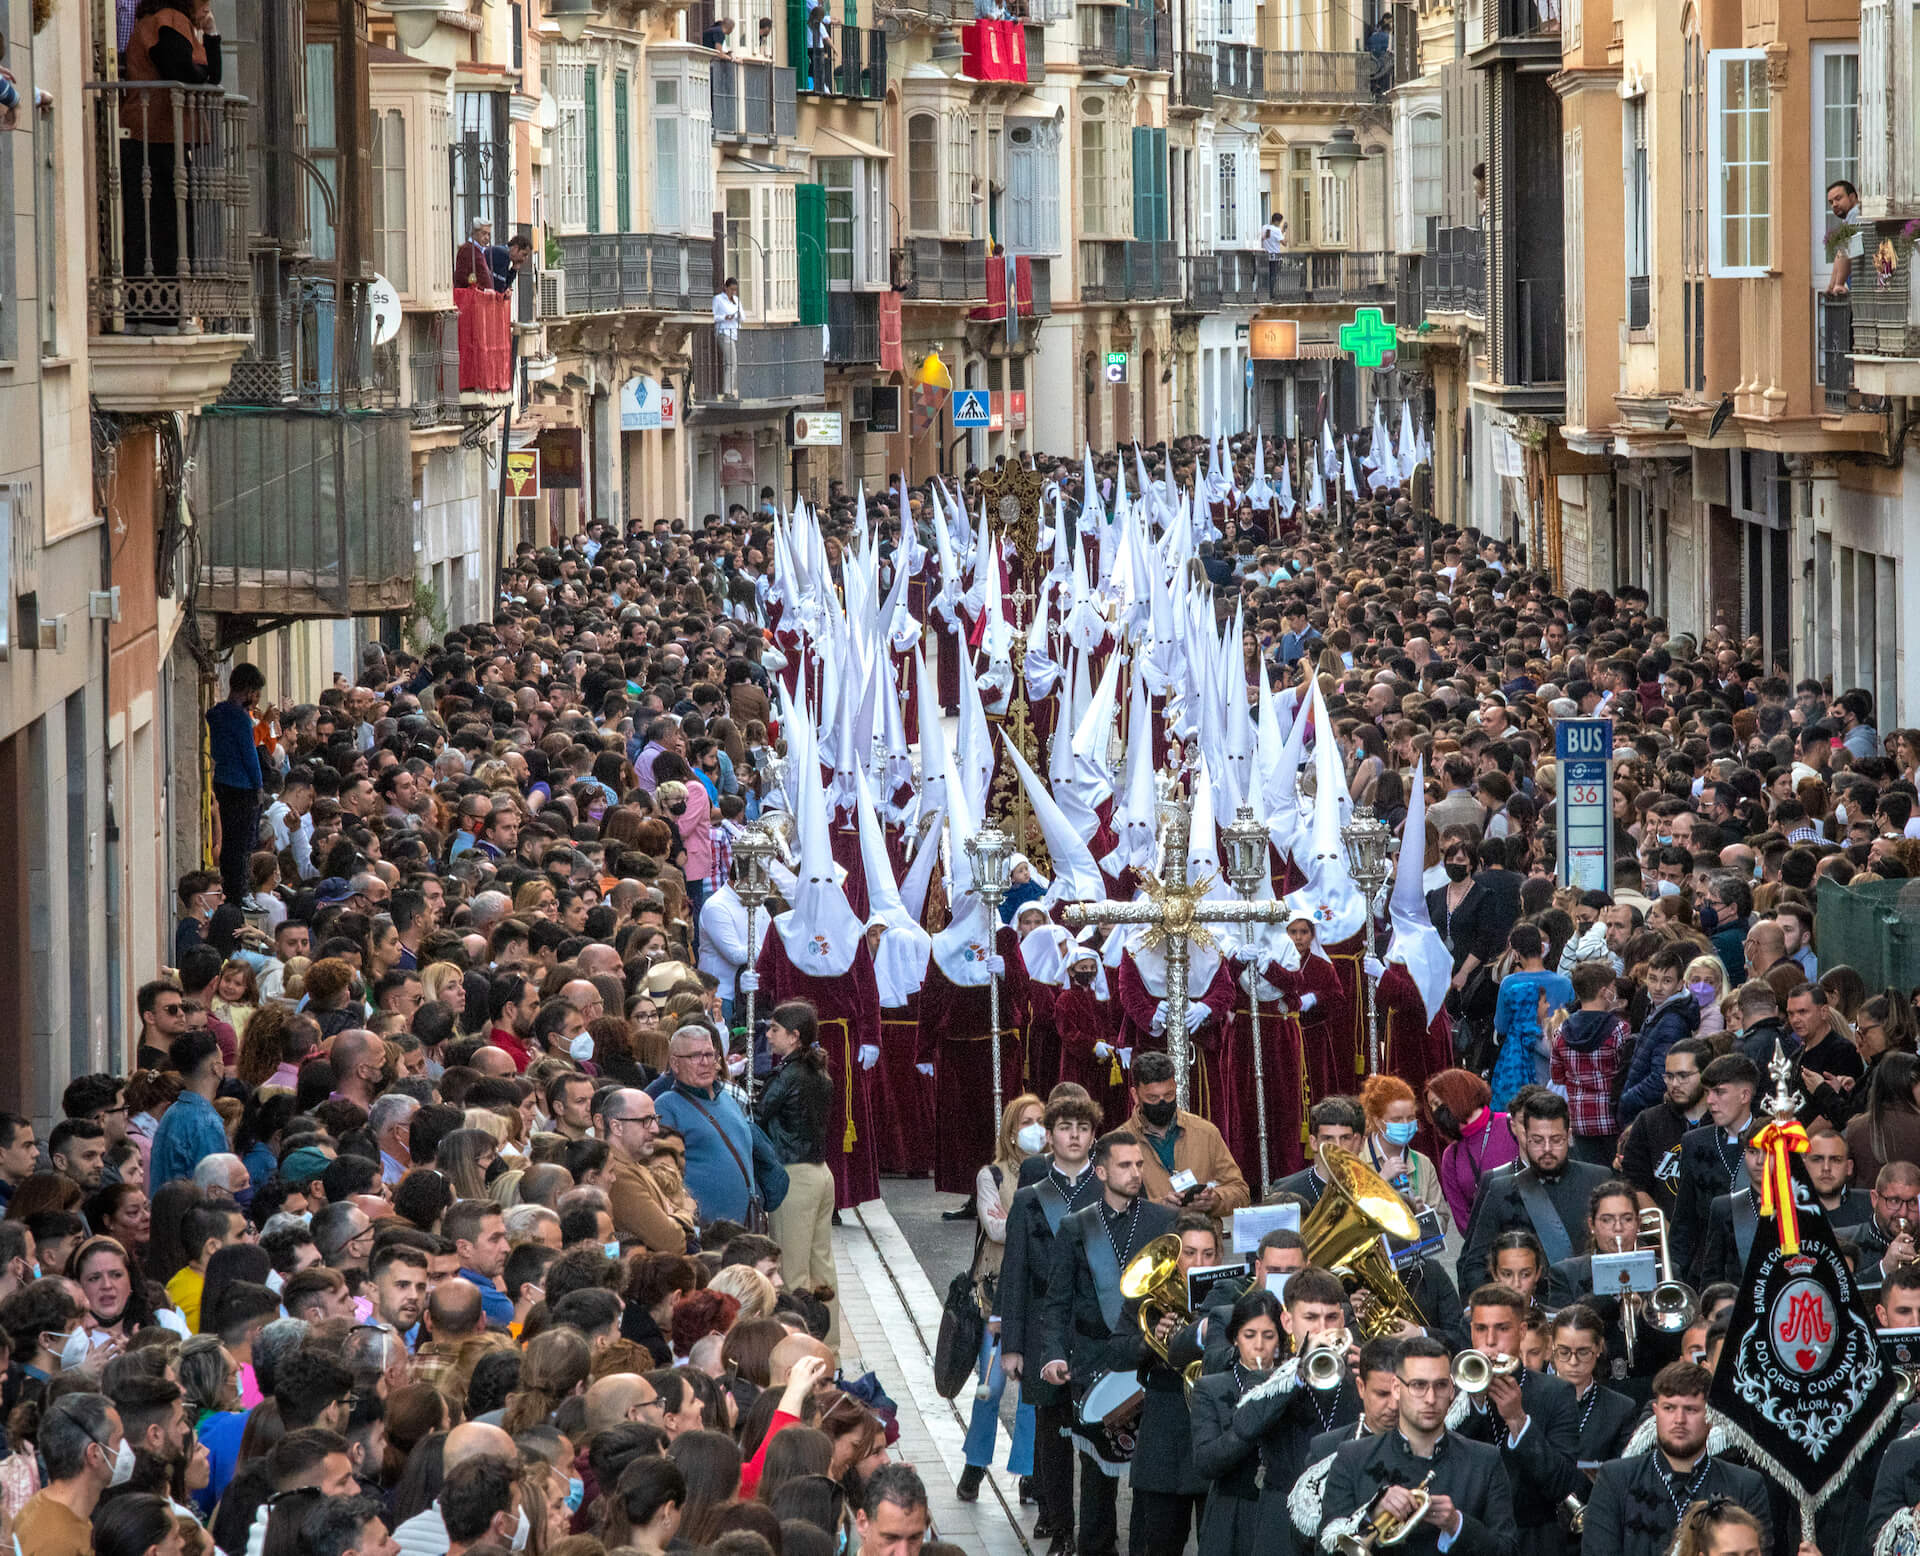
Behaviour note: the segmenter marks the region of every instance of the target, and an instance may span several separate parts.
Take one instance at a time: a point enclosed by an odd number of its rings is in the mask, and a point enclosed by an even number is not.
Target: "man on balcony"
[[[511,292],[521,269],[531,264],[531,241],[525,234],[515,234],[504,247],[490,246],[487,253],[494,291],[502,293]]]
[[[1829,238],[1829,247],[1834,256],[1826,292],[1829,297],[1840,298],[1848,296],[1853,262],[1864,255],[1864,244],[1860,221],[1859,202],[1855,186],[1843,178],[1831,184],[1826,191],[1827,202],[1836,226],[1830,232],[1837,230],[1847,233],[1844,240]]]
[[[473,288],[492,291],[494,284],[490,257],[492,230],[490,220],[478,219],[471,224],[469,240],[458,248],[454,265],[454,288]]]
[[[715,341],[722,372],[720,399],[738,400],[738,336],[741,308],[738,299],[738,281],[729,275],[724,281],[722,290],[714,295],[712,305]]]
[[[1263,226],[1260,232],[1260,244],[1266,261],[1267,289],[1270,301],[1277,296],[1280,259],[1288,245],[1288,232],[1286,220],[1281,212],[1274,210],[1268,223]]]

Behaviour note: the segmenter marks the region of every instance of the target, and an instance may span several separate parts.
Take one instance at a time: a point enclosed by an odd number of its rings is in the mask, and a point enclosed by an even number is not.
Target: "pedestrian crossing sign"
[[[953,397],[953,425],[957,428],[977,427],[986,429],[990,424],[989,396],[985,390],[958,390]]]

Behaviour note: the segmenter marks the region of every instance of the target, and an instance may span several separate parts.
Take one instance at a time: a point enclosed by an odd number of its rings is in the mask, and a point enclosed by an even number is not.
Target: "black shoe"
[[[1020,1476],[1018,1484],[1019,1505],[1023,1507],[1035,1505],[1035,1499],[1031,1476]]]
[[[962,1206],[955,1210],[942,1213],[942,1220],[952,1222],[975,1220],[978,1216],[974,1197],[970,1195]]]
[[[1054,1534],[1046,1556],[1074,1556],[1074,1543],[1072,1533]]]
[[[1034,1540],[1042,1540],[1050,1538],[1054,1532],[1053,1524],[1045,1514],[1041,1513],[1036,1519],[1032,1532]]]
[[[983,1466],[968,1465],[964,1470],[956,1489],[957,1498],[962,1502],[971,1503],[978,1501],[980,1487],[985,1477],[986,1471]]]

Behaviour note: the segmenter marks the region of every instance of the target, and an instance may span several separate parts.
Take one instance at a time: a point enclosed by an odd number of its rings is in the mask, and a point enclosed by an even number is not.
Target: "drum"
[[[1075,1425],[1068,1433],[1077,1445],[1098,1462],[1104,1472],[1115,1479],[1125,1474],[1137,1446],[1137,1430],[1144,1405],[1145,1390],[1134,1371],[1112,1371],[1097,1374],[1077,1402]]]

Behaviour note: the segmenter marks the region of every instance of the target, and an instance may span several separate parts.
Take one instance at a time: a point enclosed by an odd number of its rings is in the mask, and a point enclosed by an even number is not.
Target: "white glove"
[[[1113,1052],[1112,1046],[1104,1041],[1097,1041],[1094,1047],[1095,1058],[1104,1060],[1110,1058]]]
[[[1188,1008],[1187,1021],[1189,1031],[1196,1030],[1212,1018],[1213,1013],[1209,1006],[1202,1004],[1190,1004]]]
[[[1133,1052],[1133,1047],[1123,1047],[1118,1050],[1123,1068],[1130,1070]]]
[[[866,1070],[871,1070],[877,1062],[880,1056],[880,1050],[878,1046],[873,1044],[862,1044],[858,1051],[858,1057],[861,1067]]]
[[[915,1067],[918,1073],[927,1078],[934,1078],[934,1066],[930,1063],[917,1063]]]
[[[1302,1012],[1312,1009],[1317,1003],[1317,995],[1309,991],[1301,996],[1298,1003],[1298,1009]]]
[[[1167,1023],[1168,1015],[1166,1003],[1162,1001],[1156,1007],[1150,1022],[1150,1032],[1155,1036],[1163,1034]]]
[[[997,975],[1004,976],[1006,972],[1005,958],[997,954],[991,954],[986,960],[986,965],[990,973]]]
[[[1377,957],[1370,955],[1363,958],[1362,965],[1363,972],[1369,977],[1376,980],[1383,977],[1385,972],[1385,966]]]

